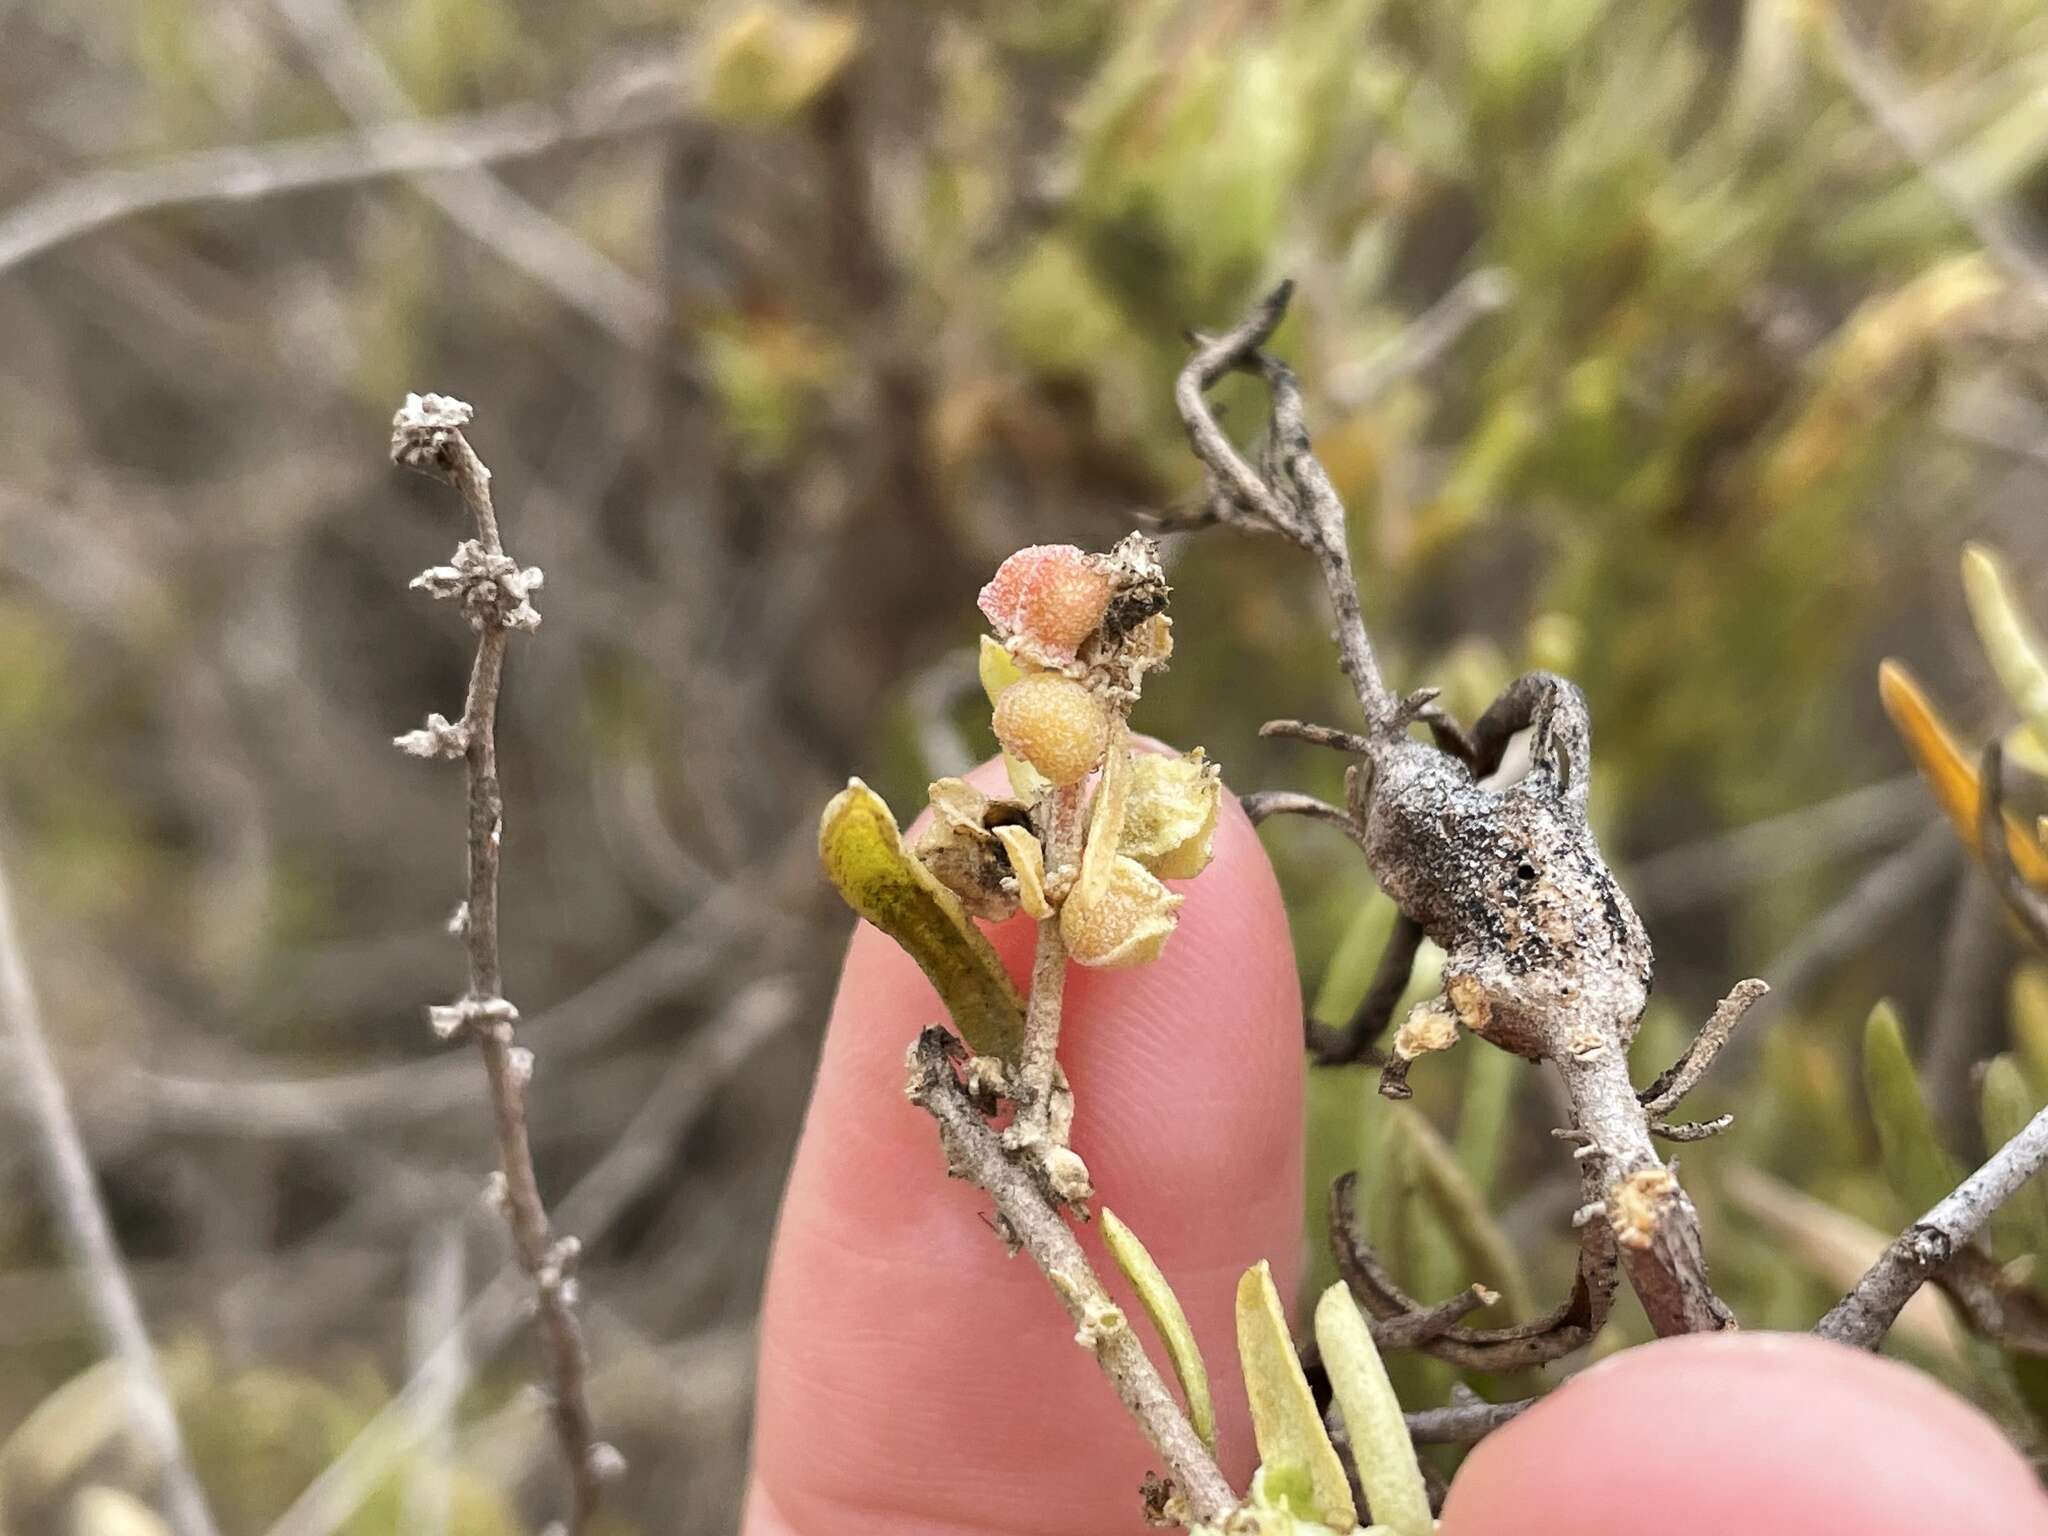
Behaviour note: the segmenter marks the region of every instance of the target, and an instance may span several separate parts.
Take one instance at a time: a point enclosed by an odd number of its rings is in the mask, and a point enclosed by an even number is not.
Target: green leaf
[[[1275,1470],[1268,1482],[1283,1478],[1282,1469],[1302,1468],[1311,1508],[1290,1507],[1294,1514],[1348,1531],[1358,1523],[1346,1473],[1325,1430],[1292,1342],[1287,1321],[1267,1263],[1262,1260],[1243,1274],[1236,1295],[1237,1342],[1261,1463]]]
[[[2008,1053],[1995,1058],[1985,1071],[1981,1093],[1981,1117],[1987,1149],[1994,1151],[2023,1131],[2042,1105],[2016,1059]],[[1998,1237],[2001,1257],[2011,1258],[2026,1254],[2048,1257],[2048,1181],[2037,1178],[2026,1181],[1994,1216],[1994,1231]],[[2048,1283],[2048,1277],[2036,1273],[2036,1284]]]
[[[1336,1400],[1342,1410],[1360,1480],[1375,1521],[1402,1536],[1430,1536],[1434,1529],[1427,1492],[1401,1409],[1364,1317],[1342,1283],[1325,1290],[1315,1310],[1315,1333]]]
[[[906,848],[889,807],[857,777],[829,803],[820,821],[820,858],[830,879],[854,911],[892,938],[917,962],[938,992],[961,1036],[975,1052],[1014,1061],[1023,1035],[1023,1000],[985,937],[964,912],[954,894],[939,883]]]
[[[1963,1174],[1958,1163],[1941,1142],[1903,1039],[1899,1018],[1887,1000],[1874,1007],[1866,1025],[1863,1066],[1866,1089],[1887,1176],[1912,1215],[1918,1216],[1954,1189]]]
[[[1962,558],[1963,583],[1971,615],[1981,643],[2008,696],[2039,739],[2048,740],[2048,662],[2044,662],[2040,641],[2014,598],[2004,565],[1998,556],[1982,545],[1967,545]]]
[[[1136,1292],[1167,1351],[1186,1400],[1190,1422],[1205,1444],[1215,1450],[1215,1422],[1209,1380],[1199,1347],[1182,1306],[1172,1288],[1134,1232],[1105,1206],[1101,1211],[1101,1230],[1106,1247]]]

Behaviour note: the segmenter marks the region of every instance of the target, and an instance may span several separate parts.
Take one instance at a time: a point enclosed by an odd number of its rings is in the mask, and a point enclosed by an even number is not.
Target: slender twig
[[[408,179],[460,229],[532,277],[629,348],[644,349],[654,345],[666,305],[656,291],[484,169],[409,172]],[[398,80],[341,0],[271,0],[272,7],[301,43],[319,75],[349,117],[361,123],[416,118],[417,113]]]
[[[1653,1116],[1665,1115],[1682,1101],[1704,1077],[1748,1010],[1771,989],[1762,981],[1754,978],[1738,983],[1718,1005],[1678,1062],[1661,1074],[1639,1097],[1645,1110]]]
[[[1353,412],[1371,403],[1398,382],[1432,367],[1480,320],[1507,307],[1515,297],[1517,285],[1513,274],[1505,268],[1487,267],[1466,274],[1377,351],[1357,363],[1334,370],[1329,386],[1330,398],[1339,409]]]
[[[560,1204],[560,1219],[595,1241],[609,1232],[636,1199],[672,1166],[677,1145],[734,1074],[798,1015],[795,989],[779,981],[765,981],[743,990],[724,1012],[700,1028],[675,1059],[611,1149],[579,1181]],[[272,1525],[267,1536],[334,1536],[388,1480],[395,1465],[432,1432],[439,1395],[454,1381],[465,1384],[489,1362],[531,1315],[532,1283],[517,1261],[503,1266],[395,1396],[362,1426],[355,1438]]]
[[[444,1536],[450,1527],[454,1443],[453,1413],[469,1371],[467,1361],[457,1354],[436,1358],[437,1344],[457,1330],[465,1294],[465,1243],[461,1221],[448,1221],[421,1236],[415,1246],[407,1320],[407,1365],[410,1372],[425,1373],[435,1384],[437,1401],[428,1415],[435,1420],[422,1455],[414,1459],[403,1484],[400,1528],[414,1536]]]
[[[1303,546],[1316,558],[1335,617],[1341,667],[1353,685],[1369,728],[1388,730],[1397,713],[1365,629],[1357,586],[1351,567],[1342,505],[1321,466],[1311,454],[1299,389],[1290,370],[1260,352],[1280,323],[1292,292],[1292,283],[1283,282],[1264,298],[1240,324],[1220,337],[1202,340],[1177,377],[1175,401],[1195,455],[1211,473],[1213,505],[1221,521],[1265,524]],[[1284,495],[1246,461],[1218,424],[1206,398],[1206,390],[1227,373],[1239,370],[1262,373],[1274,398],[1270,452],[1288,488]]]
[[[584,86],[557,105],[522,104],[467,116],[367,124],[358,132],[293,138],[264,144],[204,150],[139,165],[88,172],[34,195],[0,215],[0,275],[76,239],[145,213],[217,203],[237,203],[384,178],[463,170],[541,155],[559,147],[643,133],[674,123],[687,111],[677,67],[668,62],[640,65]]]
[[[1647,1000],[1653,965],[1649,935],[1605,862],[1587,814],[1591,766],[1591,715],[1578,688],[1551,674],[1531,673],[1512,682],[1466,736],[1438,725],[1434,747],[1408,737],[1407,726],[1434,711],[1432,690],[1393,696],[1379,672],[1351,568],[1343,507],[1310,446],[1301,391],[1290,368],[1259,350],[1279,325],[1290,291],[1283,283],[1223,338],[1198,341],[1176,384],[1176,402],[1195,454],[1208,471],[1209,520],[1279,532],[1315,556],[1333,612],[1340,665],[1354,686],[1367,729],[1362,736],[1283,721],[1267,729],[1340,747],[1359,756],[1346,800],[1374,878],[1402,912],[1445,951],[1445,1006],[1465,1029],[1525,1058],[1554,1063],[1570,1101],[1570,1129],[1580,1140],[1581,1210],[1607,1219],[1582,1221],[1581,1284],[1556,1325],[1598,1328],[1617,1253],[1659,1334],[1726,1328],[1735,1320],[1709,1286],[1695,1208],[1655,1147],[1651,1121],[1630,1080],[1627,1053]],[[1260,375],[1271,397],[1268,433],[1256,467],[1224,435],[1206,401],[1206,388],[1233,369]],[[1493,782],[1509,742],[1527,733],[1530,769],[1511,783]],[[1405,1095],[1405,1064],[1396,1060],[1382,1076],[1382,1094]]]
[[[1238,1505],[1237,1497],[1152,1363],[1122,1311],[1114,1304],[1084,1255],[1070,1227],[1029,1172],[1007,1154],[957,1078],[953,1063],[962,1046],[943,1029],[926,1029],[909,1052],[908,1096],[937,1121],[950,1172],[982,1189],[994,1201],[1006,1238],[1029,1253],[1076,1324],[1078,1342],[1090,1350],[1122,1401],[1163,1460],[1195,1522],[1216,1525]]]
[[[1868,1349],[1876,1349],[1900,1311],[1928,1278],[1952,1260],[1986,1224],[1999,1207],[2048,1162],[2048,1110],[2042,1110],[2023,1130],[1903,1233],[1815,1328],[1821,1336]]]
[[[1532,1398],[1498,1403],[1474,1401],[1404,1414],[1411,1438],[1418,1444],[1473,1444],[1520,1415],[1540,1400]]]
[[[136,1432],[162,1471],[167,1512],[176,1536],[217,1536],[217,1527],[183,1440],[176,1413],[96,1185],[94,1171],[47,1044],[31,975],[15,928],[7,880],[0,869],[0,1010],[12,1049],[14,1075],[36,1131],[36,1146],[51,1201],[104,1342],[123,1367]]]
[[[496,1128],[503,1184],[501,1199],[519,1263],[533,1284],[552,1383],[551,1417],[569,1471],[572,1494],[570,1536],[586,1531],[599,1503],[603,1467],[617,1456],[599,1451],[586,1397],[584,1348],[573,1308],[573,1268],[581,1247],[575,1238],[555,1239],[537,1181],[527,1129],[525,1095],[532,1070],[532,1053],[512,1043],[517,1011],[503,995],[498,919],[503,813],[495,740],[495,720],[509,634],[540,622],[528,599],[541,585],[538,569],[521,570],[505,553],[490,492],[490,473],[461,434],[472,413],[462,401],[411,395],[393,420],[392,461],[444,480],[456,489],[474,517],[478,538],[461,544],[451,565],[427,571],[413,583],[438,596],[459,599],[479,639],[463,716],[452,725],[436,716],[397,743],[418,756],[463,757],[468,785],[468,893],[455,921],[468,956],[469,986],[457,1003],[432,1010],[436,1029],[445,1036],[473,1035],[484,1064]]]

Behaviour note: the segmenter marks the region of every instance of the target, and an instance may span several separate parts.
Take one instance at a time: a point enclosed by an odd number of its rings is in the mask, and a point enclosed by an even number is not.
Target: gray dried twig
[[[1843,1299],[1815,1327],[1821,1336],[1872,1350],[1879,1346],[1902,1308],[1920,1286],[1958,1258],[2001,1206],[2048,1162],[2048,1110],[2043,1110],[2016,1136],[1902,1234]]]
[[[460,117],[367,123],[357,132],[287,139],[271,143],[195,151],[149,163],[87,172],[30,197],[0,215],[0,275],[72,240],[144,213],[216,203],[241,202],[382,178],[475,169],[499,162],[537,156],[562,146],[642,133],[674,123],[685,112],[678,67],[670,60],[657,65],[642,64],[592,82],[557,104],[522,104]]]
[[[552,1379],[551,1415],[571,1477],[571,1536],[586,1531],[599,1503],[602,1477],[617,1455],[596,1440],[586,1396],[584,1348],[572,1305],[578,1240],[554,1236],[536,1178],[527,1130],[525,1093],[532,1071],[532,1052],[512,1043],[517,1010],[503,995],[498,916],[503,810],[495,741],[495,721],[509,633],[539,625],[530,598],[542,585],[538,569],[521,569],[504,551],[490,492],[490,473],[461,433],[473,414],[468,404],[444,397],[410,395],[393,420],[392,462],[446,481],[458,491],[475,519],[477,538],[463,541],[449,566],[429,568],[412,585],[458,602],[480,638],[462,718],[452,723],[432,714],[423,728],[396,739],[400,749],[424,757],[461,758],[468,781],[468,891],[454,923],[468,952],[469,984],[461,999],[431,1011],[437,1034],[474,1037],[485,1066],[498,1139],[502,1181],[500,1198],[521,1267],[533,1286]]]
[[[1281,533],[1314,556],[1334,615],[1340,665],[1353,686],[1365,724],[1363,735],[1288,722],[1268,728],[1356,754],[1345,810],[1375,878],[1410,923],[1446,951],[1445,988],[1412,1046],[1398,1036],[1381,1091],[1400,1096],[1411,1055],[1449,1043],[1455,1024],[1527,1059],[1552,1062],[1567,1087],[1584,1200],[1580,1286],[1555,1321],[1565,1338],[1603,1322],[1618,1257],[1659,1333],[1719,1329],[1734,1321],[1709,1286],[1694,1207],[1654,1146],[1652,1118],[1630,1080],[1627,1054],[1648,995],[1652,957],[1648,934],[1607,866],[1587,817],[1592,730],[1584,698],[1572,683],[1535,673],[1513,683],[1466,736],[1437,711],[1432,690],[1397,696],[1386,684],[1366,630],[1348,549],[1344,509],[1311,447],[1300,388],[1290,368],[1262,351],[1284,314],[1291,288],[1283,283],[1223,337],[1199,339],[1176,384],[1176,402],[1195,454],[1209,472],[1204,520]],[[1207,402],[1207,389],[1233,370],[1262,377],[1271,396],[1271,420],[1256,466],[1224,434]],[[1511,783],[1488,782],[1512,737],[1529,733],[1531,768]],[[1414,740],[1409,725],[1431,723],[1437,743]],[[1269,808],[1316,812],[1312,805],[1280,801]]]
[[[1089,1348],[1126,1407],[1164,1461],[1195,1522],[1217,1525],[1238,1506],[1238,1499],[1144,1350],[1124,1313],[1111,1300],[1065,1220],[1031,1172],[1005,1152],[999,1134],[990,1128],[956,1075],[954,1062],[964,1049],[946,1030],[923,1030],[909,1052],[907,1095],[937,1121],[951,1174],[973,1183],[993,1199],[1005,1238],[1029,1253],[1076,1324],[1078,1342]]]
[[[176,1536],[217,1536],[217,1527],[183,1441],[177,1417],[95,1181],[93,1169],[47,1044],[31,975],[17,935],[4,871],[0,871],[0,1020],[4,1020],[14,1060],[14,1074],[36,1132],[36,1145],[60,1230],[76,1264],[102,1337],[125,1371],[137,1437],[161,1466],[167,1512]]]

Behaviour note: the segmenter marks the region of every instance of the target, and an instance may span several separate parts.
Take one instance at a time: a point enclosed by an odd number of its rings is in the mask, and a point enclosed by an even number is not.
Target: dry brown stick
[[[1814,1329],[1822,1336],[1868,1349],[1878,1348],[1902,1308],[1926,1280],[1957,1256],[2005,1202],[2048,1161],[2048,1109],[2042,1110],[2024,1129],[1903,1233]]]
[[[1218,1525],[1239,1503],[1234,1492],[1150,1360],[1123,1312],[1115,1305],[1093,1271],[1067,1223],[1026,1168],[1005,1153],[998,1134],[987,1125],[955,1074],[954,1061],[964,1050],[948,1031],[931,1027],[921,1033],[908,1054],[908,1097],[937,1121],[950,1173],[968,1181],[991,1196],[1007,1239],[1028,1252],[1077,1326],[1076,1341],[1092,1352],[1120,1399],[1163,1460],[1195,1523]]]
[[[92,1165],[47,1044],[33,983],[16,931],[4,872],[0,872],[0,1021],[10,1038],[10,1070],[36,1128],[36,1143],[60,1231],[76,1265],[101,1335],[123,1370],[138,1439],[160,1466],[169,1523],[178,1536],[217,1536],[218,1529],[184,1443],[177,1416],[96,1183]]]
[[[617,1453],[597,1442],[586,1398],[584,1349],[573,1309],[573,1268],[581,1247],[573,1237],[555,1239],[537,1182],[526,1124],[525,1091],[532,1072],[532,1052],[512,1043],[517,1011],[503,994],[498,915],[503,813],[495,740],[495,720],[509,633],[536,628],[540,618],[528,599],[542,584],[538,569],[521,569],[504,552],[490,491],[490,473],[460,431],[473,415],[468,404],[443,397],[412,395],[393,419],[392,462],[444,480],[458,491],[475,519],[478,537],[460,544],[450,566],[431,568],[412,583],[438,597],[458,599],[479,639],[463,716],[453,725],[434,714],[422,729],[398,738],[397,745],[414,755],[464,759],[468,786],[468,890],[454,923],[468,954],[469,986],[458,1002],[431,1010],[438,1034],[473,1036],[485,1066],[501,1161],[500,1201],[521,1267],[533,1285],[552,1385],[550,1413],[571,1478],[571,1536],[587,1531],[599,1503],[603,1475],[617,1463]]]

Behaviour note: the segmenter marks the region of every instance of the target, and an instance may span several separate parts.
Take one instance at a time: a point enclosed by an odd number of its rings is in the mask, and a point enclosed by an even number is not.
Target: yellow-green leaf
[[[2048,662],[2043,659],[2041,643],[2014,598],[2002,561],[1984,545],[1966,545],[1962,560],[1963,583],[1971,614],[1981,643],[2007,695],[2032,728],[2037,740],[2048,741]]]
[[[1402,1536],[1432,1536],[1434,1525],[1426,1489],[1401,1409],[1364,1317],[1341,1281],[1324,1292],[1315,1311],[1315,1334],[1335,1398],[1342,1410],[1357,1471],[1375,1522]]]
[[[1899,1019],[1889,1002],[1880,1002],[1871,1012],[1865,1030],[1863,1068],[1866,1090],[1887,1176],[1911,1215],[1918,1216],[1948,1194],[1961,1179],[1961,1168],[1942,1143],[1905,1044]]]
[[[958,900],[908,852],[888,805],[857,777],[829,803],[820,821],[819,855],[830,878],[852,910],[894,939],[919,964],[938,992],[961,1036],[976,1053],[1014,1060],[1023,1032],[1023,1000],[985,937],[964,912]]]
[[[1214,1409],[1206,1368],[1199,1347],[1182,1306],[1172,1288],[1134,1232],[1105,1206],[1101,1212],[1101,1230],[1106,1247],[1139,1297],[1168,1354],[1186,1400],[1189,1419],[1197,1434],[1213,1452],[1215,1445]]]
[[[1323,1425],[1292,1342],[1286,1318],[1266,1261],[1261,1261],[1243,1274],[1235,1296],[1237,1341],[1261,1464],[1270,1470],[1266,1485],[1300,1518],[1320,1521],[1342,1531],[1358,1524],[1346,1474]],[[1301,1508],[1294,1502],[1305,1495],[1311,1507]]]

